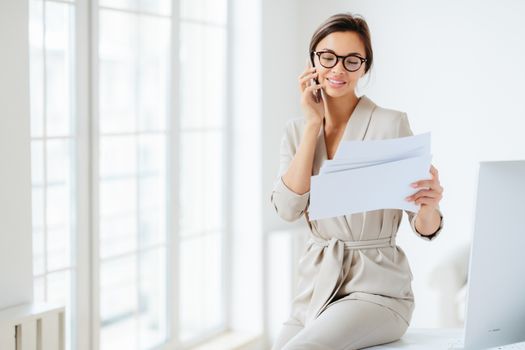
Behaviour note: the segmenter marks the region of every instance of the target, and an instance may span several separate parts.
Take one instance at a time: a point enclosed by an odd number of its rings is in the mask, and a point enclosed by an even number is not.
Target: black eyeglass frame
[[[363,63],[367,62],[367,58],[364,58],[356,54],[352,54],[345,56],[341,56],[337,55],[333,52],[329,51],[313,51],[310,53],[313,61],[313,56],[314,54],[318,56],[319,62],[324,68],[332,68],[336,66],[338,64],[339,60],[342,60],[343,64],[343,66],[347,71],[352,72],[358,71],[361,67]],[[326,66],[321,63],[321,60],[320,55],[324,53],[329,53],[335,56],[337,58],[336,59],[335,63],[331,66]],[[353,70],[348,69],[345,64],[345,59],[349,57],[354,57],[360,60],[361,63],[357,69]]]

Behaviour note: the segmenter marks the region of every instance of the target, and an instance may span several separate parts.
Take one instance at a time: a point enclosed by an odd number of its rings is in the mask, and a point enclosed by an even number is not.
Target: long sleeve
[[[292,129],[293,125],[290,121],[286,127],[286,129],[281,141],[280,148],[280,163],[278,175],[271,196],[271,201],[278,215],[283,219],[287,221],[294,221],[300,218],[307,209],[309,202],[310,192],[307,192],[301,195],[294,192],[286,186],[282,179],[282,177],[286,172],[296,152],[296,147],[293,143],[293,134]]]
[[[415,223],[416,217],[416,213],[404,210],[407,213],[409,222],[413,232],[422,239],[430,241],[436,238],[440,233],[443,227],[443,216],[442,212],[438,209],[437,209],[441,219],[440,224],[438,228],[433,234],[429,235],[424,235],[420,233],[416,230]]]
[[[416,217],[416,213],[409,211],[405,210],[408,216],[408,219],[413,232],[421,238],[429,241],[434,239],[438,236],[442,229],[443,225],[443,214],[438,207],[438,211],[441,219],[439,227],[436,232],[430,235],[423,235],[416,230],[415,223]],[[413,136],[406,113],[403,113],[400,119],[398,131],[398,137]]]

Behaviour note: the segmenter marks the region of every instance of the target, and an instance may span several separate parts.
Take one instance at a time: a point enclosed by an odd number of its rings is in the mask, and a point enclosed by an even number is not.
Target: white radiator
[[[264,259],[263,263],[264,275],[264,317],[266,336],[267,334],[268,349],[282,327],[282,323],[288,319],[291,308],[291,301],[297,295],[298,271],[298,263],[300,258],[304,252],[309,233],[309,229],[305,226],[296,226],[288,229],[271,231],[264,236],[264,251],[263,255]]]
[[[64,350],[65,341],[64,318],[64,307],[60,306],[45,304],[28,304],[1,310],[0,311],[0,350]]]

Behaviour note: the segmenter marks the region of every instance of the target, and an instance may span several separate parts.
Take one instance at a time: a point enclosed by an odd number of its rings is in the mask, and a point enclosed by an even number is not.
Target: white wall
[[[525,40],[525,27],[519,24],[525,16],[525,3],[518,1],[447,1],[385,0],[325,1],[301,0],[294,2],[286,2],[280,7],[268,7],[272,20],[266,35],[265,50],[282,50],[279,54],[275,52],[264,52],[263,147],[266,153],[263,158],[264,170],[263,185],[265,194],[269,192],[278,166],[278,145],[284,122],[300,113],[296,80],[303,67],[310,36],[322,20],[335,13],[349,11],[362,14],[367,20],[371,29],[375,60],[370,83],[359,91],[370,97],[380,106],[407,111],[414,133],[432,131],[433,164],[439,169],[442,184],[445,190],[441,207],[445,214],[445,230],[438,240],[430,243],[416,238],[410,231],[405,221],[401,229],[398,242],[407,253],[414,273],[414,288],[417,304],[412,325],[418,327],[440,326],[435,292],[428,286],[431,270],[446,257],[449,252],[471,237],[478,160],[525,159],[525,140],[522,136],[525,125],[524,89],[522,85],[525,80]],[[277,219],[269,204],[265,201],[265,226],[266,230],[284,228],[289,225]],[[285,60],[283,64],[276,64],[276,59]]]
[[[28,1],[10,0],[1,0],[0,5],[0,169],[0,309],[32,300],[31,202],[29,114],[28,35]]]
[[[302,60],[308,50],[307,48],[302,49],[297,42],[300,21],[298,15],[300,1],[264,0],[262,4],[262,162],[263,176],[262,180],[263,206],[263,228],[264,232],[291,227],[287,223],[278,218],[270,202],[270,195],[278,170],[279,158],[279,146],[285,123],[288,119],[300,116],[298,77],[305,66],[306,59]]]

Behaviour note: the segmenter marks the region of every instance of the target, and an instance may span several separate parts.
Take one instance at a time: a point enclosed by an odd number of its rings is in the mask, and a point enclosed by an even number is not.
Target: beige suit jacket
[[[288,221],[294,221],[304,215],[310,230],[310,236],[304,253],[299,262],[299,278],[298,293],[293,301],[291,317],[288,322],[304,325],[316,318],[329,304],[347,299],[365,300],[390,309],[398,314],[409,324],[414,307],[414,298],[411,286],[412,274],[404,251],[394,242],[402,216],[403,210],[391,209],[377,210],[318,220],[309,220],[308,215],[309,193],[300,195],[287,188],[281,177],[285,173],[299,146],[304,131],[305,123],[304,117],[288,122],[280,147],[280,170],[270,199],[279,216]],[[354,110],[345,129],[342,140],[367,140],[397,138],[412,135],[406,113],[379,107],[366,96],[362,96]],[[327,157],[324,132],[321,127],[318,137],[313,165],[312,175],[316,175]],[[432,240],[440,233],[443,223],[443,219],[437,232],[430,236],[422,236],[415,228],[415,213],[407,212],[412,230],[423,239]]]

